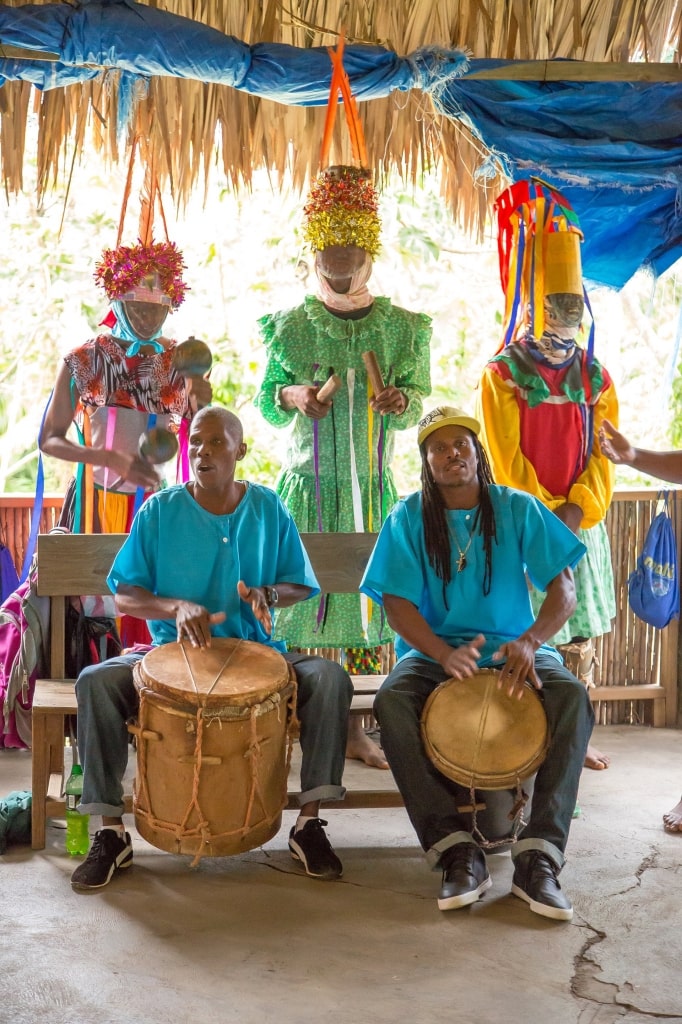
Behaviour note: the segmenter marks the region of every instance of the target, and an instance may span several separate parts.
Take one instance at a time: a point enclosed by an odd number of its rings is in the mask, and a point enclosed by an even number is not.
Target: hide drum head
[[[247,707],[260,703],[269,696],[285,688],[289,681],[289,665],[280,652],[261,644],[228,638],[213,638],[211,648],[194,648],[186,641],[165,644],[150,651],[134,666],[134,678],[138,689],[146,688],[158,694],[183,703],[203,707],[220,707],[228,705]]]
[[[548,743],[548,732],[544,708],[534,688],[527,684],[522,698],[510,697],[502,690],[497,689],[498,672],[492,669],[481,671],[464,680],[449,679],[440,684],[430,695],[424,707],[421,722],[422,737],[427,754],[437,769],[447,777],[465,787],[486,790],[509,788],[532,775],[544,760]]]

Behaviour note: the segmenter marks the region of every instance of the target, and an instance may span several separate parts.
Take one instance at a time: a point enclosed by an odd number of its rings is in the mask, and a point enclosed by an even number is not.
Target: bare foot
[[[682,798],[679,803],[671,810],[663,815],[664,827],[666,831],[674,833],[682,833]]]
[[[361,760],[369,766],[387,770],[389,766],[380,748],[365,732],[361,718],[352,716],[350,719],[345,758]]]
[[[604,770],[610,766],[610,757],[600,752],[590,744],[585,757],[584,766],[594,770]]]

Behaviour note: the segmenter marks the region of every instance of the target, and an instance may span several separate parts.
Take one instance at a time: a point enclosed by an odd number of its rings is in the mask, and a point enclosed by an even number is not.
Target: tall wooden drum
[[[151,650],[134,668],[134,678],[140,699],[138,723],[130,727],[137,738],[137,762],[134,795],[135,822],[140,835],[156,847],[169,852],[194,855],[195,862],[202,856],[222,856],[243,853],[271,839],[281,827],[281,812],[287,801],[287,778],[296,678],[287,660],[275,649],[246,641],[214,638],[209,649],[194,648],[186,642],[171,643]]]
[[[544,708],[535,690],[528,683],[520,700],[497,688],[499,671],[485,668],[464,680],[449,679],[440,684],[430,695],[424,707],[421,722],[422,737],[428,757],[443,775],[469,789],[495,790],[513,787],[534,774],[545,759],[549,738]]]

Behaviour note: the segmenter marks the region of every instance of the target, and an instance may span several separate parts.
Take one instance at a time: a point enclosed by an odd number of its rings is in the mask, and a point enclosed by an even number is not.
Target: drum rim
[[[425,750],[434,767],[450,780],[470,789],[490,790],[505,789],[516,785],[533,775],[544,761],[549,745],[549,729],[543,703],[534,687],[527,680],[524,686],[532,695],[541,709],[544,726],[543,740],[534,753],[512,771],[483,773],[463,767],[445,759],[429,738],[426,725],[429,711],[440,693],[458,683],[465,683],[483,675],[498,675],[500,670],[490,667],[481,669],[472,676],[460,681],[453,677],[448,677],[436,686],[429,695],[424,705],[420,719],[420,731]]]
[[[223,648],[235,650],[240,647],[264,656],[269,666],[281,668],[281,675],[275,672],[258,688],[242,692],[225,693],[221,692],[201,692],[186,688],[174,686],[170,681],[160,679],[149,670],[149,665],[162,653],[168,658],[170,649],[186,652],[182,657],[191,658],[200,654],[200,649],[192,647],[185,641],[175,641],[152,648],[133,667],[133,680],[139,695],[144,689],[151,694],[162,696],[190,708],[250,707],[261,703],[274,693],[282,693],[292,682],[292,666],[280,651],[270,646],[239,638],[214,637],[210,650],[215,651]]]

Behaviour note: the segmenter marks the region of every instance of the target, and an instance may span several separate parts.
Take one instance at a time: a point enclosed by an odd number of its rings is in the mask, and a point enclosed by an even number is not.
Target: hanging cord
[[[349,77],[343,66],[343,56],[345,41],[345,31],[342,28],[336,50],[327,47],[332,65],[332,71],[327,109],[320,154],[320,167],[325,168],[328,164],[334,127],[337,113],[339,95],[342,99],[345,111],[353,158],[357,165],[363,168],[367,167],[367,154],[363,128],[360,120],[356,101],[352,95]]]
[[[44,497],[44,468],[40,446],[47,412],[53,396],[53,391],[51,391],[41,419],[38,435],[38,461],[35,496],[31,517],[31,528],[23,562],[20,580],[20,584],[24,583],[28,577],[36,546],[42,516]]]

